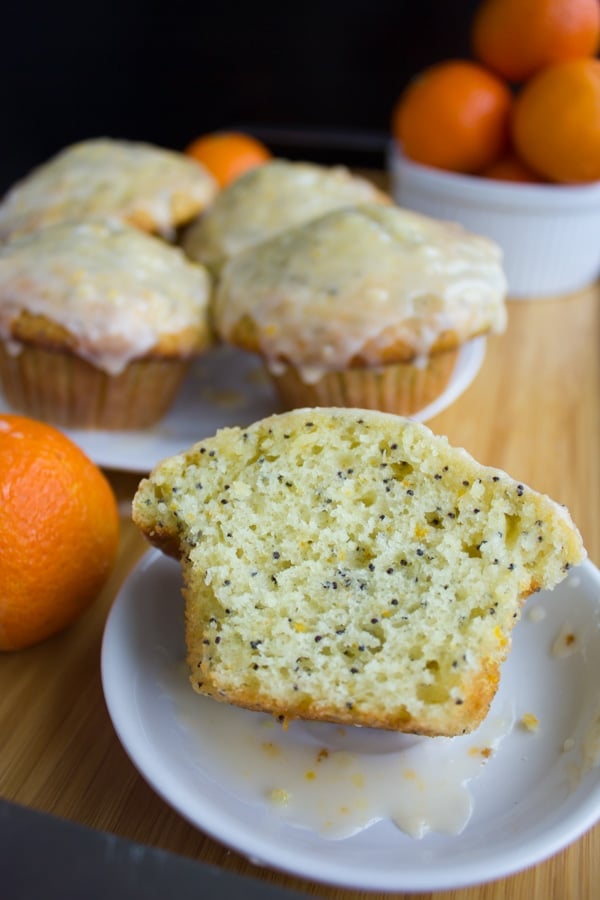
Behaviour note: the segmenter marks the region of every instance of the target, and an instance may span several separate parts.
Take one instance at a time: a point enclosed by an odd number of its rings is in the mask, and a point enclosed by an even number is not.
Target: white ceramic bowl
[[[390,141],[388,162],[394,199],[400,205],[439,219],[456,221],[471,231],[490,237],[500,245],[504,254],[504,265],[511,297],[527,299],[560,295],[576,291],[594,282],[600,274],[600,183],[573,186],[513,183],[451,173],[418,164],[403,156],[395,141]]]

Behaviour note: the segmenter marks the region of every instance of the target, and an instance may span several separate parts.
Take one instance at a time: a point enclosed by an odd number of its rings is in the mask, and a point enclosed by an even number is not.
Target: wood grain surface
[[[148,547],[130,522],[128,507],[140,476],[110,471],[109,476],[122,506],[122,533],[119,556],[112,578],[93,607],[70,630],[30,650],[0,655],[0,796],[129,838],[299,890],[305,894],[328,898],[407,897],[414,895],[366,893],[324,886],[256,867],[188,824],[150,789],[129,760],[116,737],[103,700],[99,664],[101,640],[106,616],[122,582]],[[592,562],[600,564],[600,288],[596,286],[569,297],[509,302],[509,325],[505,334],[489,340],[484,365],[475,381],[453,406],[428,423],[435,432],[447,434],[453,443],[465,447],[483,463],[493,464],[567,505],[580,528]],[[600,897],[600,824],[566,850],[534,868],[502,880],[468,889],[418,895],[437,900],[587,900]]]

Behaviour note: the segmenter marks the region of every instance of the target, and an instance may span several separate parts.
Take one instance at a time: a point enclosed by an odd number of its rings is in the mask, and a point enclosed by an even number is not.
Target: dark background
[[[478,0],[347,0],[266,3],[177,0],[97,0],[93,4],[71,0],[15,0],[15,5],[4,3],[0,64],[0,97],[3,123],[0,156],[0,191],[65,145],[84,138],[104,136],[143,140],[179,150],[202,132],[239,126],[264,138],[278,155],[360,165],[383,165],[383,150],[393,104],[413,73],[435,61],[469,54],[468,27]]]

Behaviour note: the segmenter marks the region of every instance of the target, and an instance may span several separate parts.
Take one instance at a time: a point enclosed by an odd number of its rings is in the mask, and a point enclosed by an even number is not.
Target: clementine
[[[574,58],[596,55],[600,40],[600,3],[596,0],[484,0],[477,9],[473,18],[471,36],[473,53],[478,60],[509,81],[522,82],[547,65]]]
[[[271,159],[272,155],[269,149],[260,141],[250,135],[238,132],[225,131],[202,135],[191,142],[185,150],[186,153],[204,165],[216,179],[220,187],[225,187],[245,172]]]
[[[0,613],[0,651],[17,650],[36,644],[67,627],[90,605],[103,586],[113,566],[117,549],[119,526],[117,504],[110,485],[100,470],[69,438],[51,426],[26,417],[2,414],[0,418]]]
[[[546,179],[536,173],[523,162],[515,153],[509,152],[499,160],[480,172],[481,176],[488,178],[519,183],[545,183]]]
[[[533,169],[552,181],[564,183],[578,183],[600,180],[600,59],[582,58],[561,63],[545,68],[526,83],[516,100],[512,122],[512,133],[514,145],[521,158]]]
[[[500,79],[476,63],[460,60],[448,60],[429,67],[408,84],[395,105],[392,115],[392,132],[409,158],[426,165],[463,173],[476,173],[491,164],[502,155],[507,144],[509,119],[512,106],[512,95],[507,85]]]

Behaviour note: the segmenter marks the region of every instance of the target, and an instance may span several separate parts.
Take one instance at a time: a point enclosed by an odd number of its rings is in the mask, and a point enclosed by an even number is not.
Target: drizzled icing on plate
[[[293,721],[285,731],[272,717],[223,704],[191,692],[185,664],[173,668],[168,679],[168,692],[174,699],[176,715],[192,739],[197,735],[197,765],[228,785],[228,790],[240,800],[259,806],[267,803],[272,813],[293,826],[310,830],[327,839],[347,839],[383,819],[390,819],[407,835],[419,839],[431,831],[457,835],[465,828],[473,811],[473,799],[468,784],[479,776],[513,726],[515,714],[507,703],[493,710],[475,734],[457,738],[427,738],[311,722]]]
[[[257,863],[318,882],[371,891],[418,892],[460,888],[507,876],[558,852],[594,825],[600,815],[599,691],[600,677],[600,574],[589,560],[576,569],[553,591],[534,595],[514,633],[513,648],[504,668],[500,689],[485,724],[515,708],[516,724],[484,763],[474,757],[479,768],[467,787],[474,803],[470,820],[458,835],[432,831],[418,841],[385,818],[345,839],[325,839],[317,830],[288,823],[291,807],[281,779],[270,778],[261,800],[243,800],[238,779],[225,778],[221,749],[217,752],[205,712],[222,706],[193,693],[181,664],[185,654],[179,564],[151,551],[125,583],[110,612],[102,649],[102,679],[108,710],[119,737],[134,764],[159,795],[193,825]],[[347,728],[352,740],[342,743],[336,727],[298,723],[298,741],[310,749],[311,771],[324,742],[323,727],[329,731],[331,750],[369,756],[375,764],[402,751],[417,752],[423,741],[397,736]],[[564,622],[566,608],[573,632],[578,636],[577,651],[563,658],[552,654],[552,645]],[[296,735],[296,729],[282,732],[278,724],[264,717],[264,744]],[[478,731],[473,746],[484,750],[499,732]],[[195,708],[191,725],[178,699],[180,690]],[[520,724],[525,714],[534,714],[540,726],[534,731]],[[528,617],[528,608],[544,607],[545,617]]]

